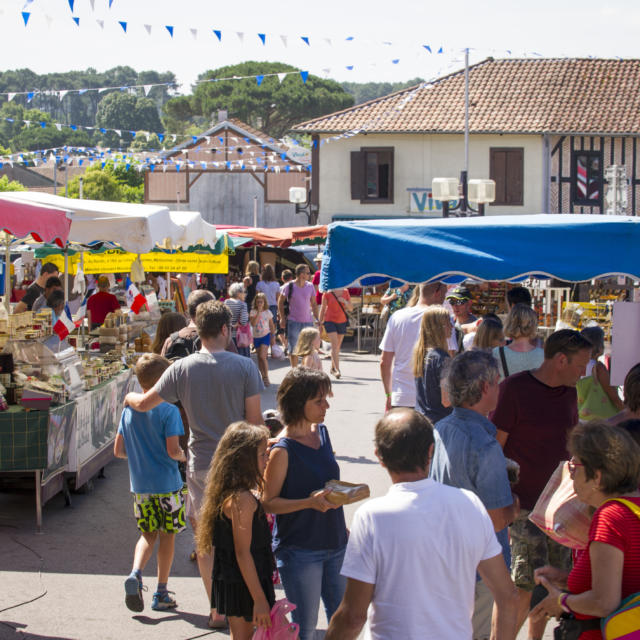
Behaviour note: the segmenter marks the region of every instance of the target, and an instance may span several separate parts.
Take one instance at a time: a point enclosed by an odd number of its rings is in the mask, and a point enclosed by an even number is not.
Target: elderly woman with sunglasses
[[[633,511],[634,507],[640,514],[640,493],[638,489],[640,478],[640,448],[624,430],[597,420],[576,426],[569,436],[569,450],[572,456],[569,467],[575,491],[579,499],[595,509],[590,527],[588,548],[575,552],[573,569],[568,575],[552,567],[544,567],[536,571],[536,580],[548,590],[549,595],[533,609],[533,616],[559,616],[564,613],[573,614],[577,620],[560,623],[580,626],[579,640],[601,640],[600,619],[613,612],[624,598],[640,590],[640,516]]]

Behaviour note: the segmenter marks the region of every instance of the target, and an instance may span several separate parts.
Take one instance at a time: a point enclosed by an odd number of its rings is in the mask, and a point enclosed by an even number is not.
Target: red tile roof
[[[494,60],[490,58],[469,68],[470,131],[474,133],[535,133],[614,134],[619,135],[640,133],[640,59],[504,59]],[[429,84],[418,85],[338,112],[301,123],[293,129],[298,132],[337,133],[352,131],[414,133],[459,133],[464,131],[464,69]]]

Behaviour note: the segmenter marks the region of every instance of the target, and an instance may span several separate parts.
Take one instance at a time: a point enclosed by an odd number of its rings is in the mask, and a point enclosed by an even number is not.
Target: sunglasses
[[[451,299],[449,299],[449,303],[453,306],[460,306],[469,302],[469,300]]]
[[[584,464],[576,462],[573,458],[572,459],[568,461],[567,465],[570,476],[573,477],[577,468],[580,467],[584,467]]]

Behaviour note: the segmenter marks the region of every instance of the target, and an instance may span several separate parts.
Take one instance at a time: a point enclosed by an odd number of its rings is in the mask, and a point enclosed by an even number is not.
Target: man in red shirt
[[[109,279],[105,276],[100,276],[97,281],[98,291],[89,298],[87,302],[87,314],[89,325],[92,328],[102,325],[106,317],[109,312],[117,311],[120,307],[117,297],[109,292]]]
[[[590,358],[591,343],[577,331],[564,329],[550,335],[544,346],[544,361],[538,369],[514,374],[501,383],[497,407],[490,418],[497,428],[497,439],[503,447],[505,456],[514,460],[520,465],[520,479],[513,489],[520,499],[521,513],[511,527],[512,578],[519,590],[518,629],[528,615],[532,591],[535,585],[534,570],[547,564],[569,570],[571,558],[570,549],[555,543],[527,519],[551,475],[560,461],[569,459],[566,447],[568,431],[578,423],[576,383],[584,374]],[[529,638],[542,638],[546,621],[530,621]]]

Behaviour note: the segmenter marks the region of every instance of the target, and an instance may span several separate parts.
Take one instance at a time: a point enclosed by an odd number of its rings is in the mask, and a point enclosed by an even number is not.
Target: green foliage
[[[194,114],[192,110],[190,99],[184,95],[170,99],[164,106],[163,113],[163,121],[167,130],[174,133],[184,134]]]
[[[192,112],[215,121],[218,110],[226,110],[230,117],[235,117],[276,137],[280,137],[298,122],[352,106],[354,99],[339,86],[336,82],[309,75],[305,85],[298,73],[286,76],[281,83],[277,76],[265,77],[259,87],[255,78],[214,82],[202,82],[197,85],[190,101]],[[247,62],[210,71],[200,76],[199,80],[228,77],[289,72],[296,72],[296,68],[282,63],[266,62]]]
[[[128,170],[122,163],[115,166],[110,162],[105,165],[104,170],[101,165],[95,164],[87,169],[83,177],[83,198],[95,200],[142,203],[144,194],[144,178],[142,173],[135,170],[132,165]],[[79,198],[79,176],[75,176],[69,183],[68,187],[69,197]]]
[[[135,138],[129,147],[129,151],[135,152],[138,151],[153,150],[158,151],[164,148],[157,134],[152,133],[147,140],[147,132],[138,131]]]
[[[398,82],[394,83],[386,82],[377,83],[375,82],[363,83],[343,82],[339,84],[343,89],[354,97],[354,104],[359,104],[411,87],[419,84],[424,81],[420,78],[415,78],[404,82]]]
[[[0,192],[17,191],[25,191],[26,187],[19,182],[15,180],[9,180],[8,176],[4,175],[5,176],[0,177]]]

